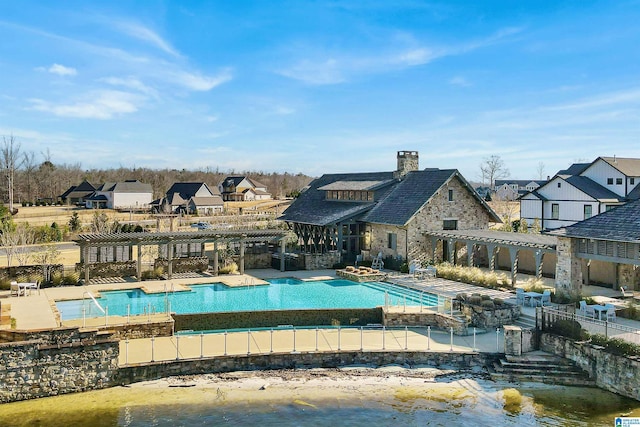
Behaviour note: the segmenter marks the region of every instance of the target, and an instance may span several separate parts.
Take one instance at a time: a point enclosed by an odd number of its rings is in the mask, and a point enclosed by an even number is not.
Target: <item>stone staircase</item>
[[[500,380],[512,382],[540,382],[545,384],[579,386],[595,386],[595,381],[589,378],[588,374],[569,360],[546,353],[538,351],[524,354],[521,356],[505,356],[494,363],[490,370],[491,377],[495,380]]]
[[[521,327],[523,329],[535,329],[536,323],[536,321],[535,316],[530,315],[523,313],[521,313],[519,317],[516,321],[512,323],[513,325]]]

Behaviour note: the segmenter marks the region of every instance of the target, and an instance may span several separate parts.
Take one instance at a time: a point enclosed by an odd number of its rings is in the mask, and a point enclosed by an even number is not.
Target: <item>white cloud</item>
[[[105,120],[121,115],[138,111],[138,106],[144,99],[137,95],[125,92],[117,91],[97,91],[89,94],[81,100],[72,103],[56,105],[50,102],[39,99],[32,99],[31,101],[33,110],[47,112],[61,117],[84,118],[100,119]]]
[[[133,37],[150,43],[165,52],[178,57],[182,55],[175,49],[166,41],[156,33],[148,28],[136,23],[128,22],[118,22],[115,26],[125,33]]]
[[[46,69],[42,67],[39,67],[38,70],[44,70],[50,73],[55,74],[62,76],[73,76],[77,75],[77,70],[74,68],[70,67],[66,67],[62,65],[55,63]]]
[[[348,67],[333,58],[324,60],[314,61],[305,59],[287,69],[282,69],[277,72],[283,76],[315,85],[323,85],[343,83],[346,79],[344,73]]]
[[[413,66],[422,65],[428,63],[439,56],[427,48],[417,48],[405,52],[401,54],[398,58],[398,62],[405,65],[409,66]]]
[[[168,73],[169,77],[176,83],[195,91],[208,91],[232,79],[232,74],[230,69],[225,69],[216,76],[212,76],[212,77],[190,72],[182,71],[176,71]]]
[[[146,85],[138,79],[134,77],[121,78],[117,77],[109,77],[99,80],[111,85],[116,86],[120,86],[135,90],[145,94],[151,95],[157,97],[158,95],[157,91],[153,88]]]

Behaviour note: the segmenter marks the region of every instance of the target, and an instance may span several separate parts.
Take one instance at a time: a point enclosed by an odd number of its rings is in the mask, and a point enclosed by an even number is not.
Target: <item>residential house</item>
[[[448,230],[487,229],[492,222],[502,221],[456,169],[432,169],[418,170],[418,153],[414,151],[399,151],[397,155],[397,170],[388,172],[326,174],[315,180],[285,211],[280,219],[286,221],[298,237],[301,251],[305,254],[317,256],[317,262],[305,262],[306,268],[331,267],[331,262],[352,261],[359,255],[381,255],[398,259],[432,258],[431,240],[425,237],[425,232],[432,230]]]
[[[254,179],[244,176],[228,176],[219,184],[219,190],[224,201],[244,201],[265,200],[269,200],[272,198],[265,185],[260,183]]]
[[[640,197],[640,188],[637,184],[640,180],[640,159],[608,157],[599,157],[591,163],[577,163],[565,170],[560,171],[544,185],[520,197],[520,216],[530,224],[536,220],[540,223],[541,228],[549,230],[572,225]]]
[[[92,195],[85,199],[85,206],[88,208],[104,208],[120,210],[148,210],[152,201],[153,191],[151,185],[143,183],[137,180],[128,180],[121,182],[109,183],[105,183],[96,188]]]
[[[70,205],[85,205],[85,200],[93,194],[99,186],[92,184],[85,180],[77,186],[72,186],[63,193],[59,198],[63,203]]]
[[[155,211],[169,213],[178,213],[182,212],[191,214],[196,213],[200,215],[211,215],[217,212],[222,212],[224,206],[222,198],[216,188],[212,191],[210,187],[204,182],[179,182],[172,185],[163,198],[156,200],[151,204]]]
[[[546,180],[495,180],[494,187],[495,198],[498,200],[515,200],[519,197],[538,188],[546,183]]]

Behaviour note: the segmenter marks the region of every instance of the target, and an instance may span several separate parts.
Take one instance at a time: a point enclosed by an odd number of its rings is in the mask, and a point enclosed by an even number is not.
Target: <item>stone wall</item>
[[[442,231],[444,219],[457,219],[459,230],[480,229],[488,229],[490,217],[488,213],[469,191],[461,183],[457,178],[453,178],[435,193],[428,203],[415,215],[405,228],[375,224],[371,224],[371,253],[376,254],[381,250],[385,256],[401,256],[406,259],[423,258],[432,259],[433,252],[430,240],[423,235],[427,231]],[[397,233],[397,245],[396,250],[388,249],[388,233]],[[452,202],[448,202],[448,192],[451,188],[455,197]]]
[[[165,336],[172,336],[174,331],[174,319],[170,320],[146,323],[134,323],[117,325],[97,326],[96,329],[100,331],[109,332],[113,338],[118,340],[129,339],[147,338]]]
[[[190,330],[198,331],[209,330],[224,330],[244,328],[276,327],[280,325],[307,326],[326,325],[365,326],[369,324],[382,324],[382,308],[375,308],[371,309],[333,309],[299,310],[252,311],[236,312],[188,314],[173,315],[175,322],[175,331]]]
[[[467,335],[468,331],[466,322],[449,315],[432,311],[426,310],[420,313],[388,312],[383,312],[383,324],[388,327],[411,326],[425,327],[430,326],[440,329],[449,330],[453,326],[455,335]]]
[[[463,370],[486,366],[498,359],[498,354],[477,353],[392,351],[369,352],[349,351],[343,351],[335,353],[314,352],[310,353],[278,353],[262,355],[249,355],[217,357],[213,359],[200,359],[165,362],[158,362],[142,365],[134,365],[121,368],[118,372],[116,380],[117,384],[127,384],[142,381],[158,379],[172,376],[227,372],[242,370],[331,368],[349,365],[383,366],[393,364],[406,366],[427,365],[436,367],[445,366],[449,368],[453,367]]]
[[[640,378],[640,360],[636,358],[620,357],[604,351],[602,347],[589,344],[576,342],[560,336],[542,333],[540,349],[547,352],[572,360],[581,368],[587,372],[591,378],[595,379],[597,387],[640,401],[640,387],[638,387],[638,378]]]
[[[506,324],[510,324],[520,317],[520,307],[515,305],[505,304],[498,308],[491,310],[483,310],[481,306],[479,306],[468,304],[461,304],[460,310],[469,320],[469,324],[472,326],[482,328],[493,328],[500,327]]]
[[[582,271],[580,259],[575,257],[574,242],[572,238],[557,236],[557,250],[556,248],[557,258],[555,279],[556,283],[556,289],[560,291],[570,292],[582,290]]]
[[[320,254],[307,253],[299,255],[304,258],[304,269],[307,270],[332,269],[337,264],[341,262],[341,257],[340,253],[336,251]]]
[[[536,336],[537,332],[533,329],[522,329],[521,327],[512,325],[504,325],[504,332],[505,336],[504,341],[504,351],[506,355],[520,356],[522,354],[537,350],[537,341]]]
[[[271,268],[271,261],[272,257],[271,253],[267,252],[263,252],[261,253],[249,253],[245,254],[244,263],[245,269],[264,269]],[[278,264],[278,271],[280,268]]]
[[[29,333],[29,341],[0,343],[0,402],[5,403],[15,401],[97,389],[114,386],[113,379],[116,375],[118,368],[119,342],[108,335],[95,332],[80,332],[76,329],[65,329],[60,331],[36,332]],[[21,335],[17,333],[10,337],[14,339]]]

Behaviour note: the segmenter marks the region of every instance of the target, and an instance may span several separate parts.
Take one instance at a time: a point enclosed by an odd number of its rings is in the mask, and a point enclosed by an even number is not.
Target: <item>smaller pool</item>
[[[301,309],[372,308],[386,304],[416,306],[421,304],[425,306],[438,306],[438,297],[432,294],[424,293],[386,283],[376,282],[357,283],[341,279],[304,282],[296,279],[270,279],[268,285],[236,287],[229,287],[220,283],[192,285],[190,291],[148,294],[139,289],[101,292],[101,297],[95,299],[102,308],[108,308],[108,314],[124,316],[171,311],[180,314],[245,311],[290,310]],[[99,317],[105,314],[88,298],[83,300],[59,301],[56,305],[62,320],[78,319],[84,317]]]

